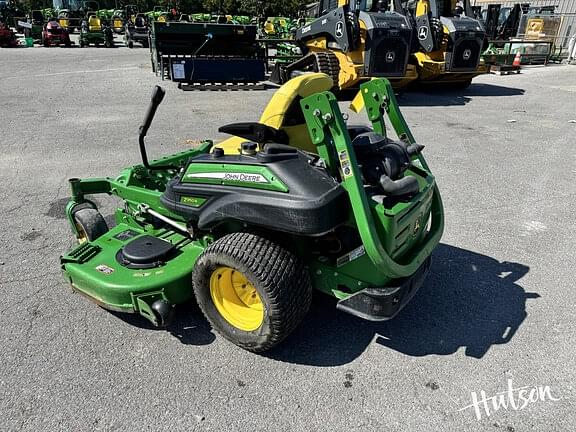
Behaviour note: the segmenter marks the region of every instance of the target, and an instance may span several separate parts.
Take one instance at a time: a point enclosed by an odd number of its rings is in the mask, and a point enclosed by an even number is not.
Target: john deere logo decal
[[[335,33],[335,34],[337,38],[341,38],[343,36],[344,32],[344,23],[341,21],[340,21],[336,24]]]
[[[417,235],[420,229],[421,225],[420,220],[421,220],[421,216],[418,216],[414,225],[413,231],[412,235],[415,236]]]
[[[386,54],[386,61],[387,63],[391,63],[394,62],[395,58],[395,52],[393,51],[388,51]]]
[[[248,182],[251,183],[269,183],[269,181],[263,176],[259,174],[238,173],[232,172],[222,173],[224,172],[208,172],[206,173],[193,173],[185,175],[188,178],[211,179],[218,179],[226,181]]]
[[[469,60],[471,58],[472,54],[471,50],[469,49],[465,49],[463,53],[463,59],[465,60]]]
[[[428,28],[425,26],[420,26],[418,32],[418,36],[419,40],[423,40],[427,39],[428,33]]]

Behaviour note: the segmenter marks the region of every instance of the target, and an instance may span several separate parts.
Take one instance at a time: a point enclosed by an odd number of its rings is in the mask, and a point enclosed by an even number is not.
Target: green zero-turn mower
[[[333,81],[324,73],[297,77],[278,90],[271,103],[284,103],[287,128],[275,128],[263,123],[236,123],[219,128],[241,143],[230,153],[206,140],[199,147],[149,162],[143,141],[165,92],[157,86],[144,122],[138,133],[142,163],[123,170],[117,178],[69,179],[72,197],[65,211],[80,245],[61,257],[62,271],[74,289],[109,310],[141,314],[157,326],[167,326],[176,305],[194,297],[210,324],[227,339],[248,351],[259,352],[272,348],[293,331],[309,310],[313,287],[338,299],[337,308],[368,320],[388,320],[397,314],[423,283],[430,266],[431,254],[443,233],[443,208],[436,182],[400,112],[390,83],[383,78],[361,84],[361,96],[372,126],[347,126],[332,92]],[[110,229],[89,196],[96,194],[116,195],[124,200],[124,206],[115,211],[116,226]],[[316,151],[303,151],[294,140],[293,128],[300,121]],[[387,115],[400,140],[388,139],[383,116]]]
[[[90,13],[81,25],[81,30],[79,38],[79,43],[80,47],[86,47],[92,44],[96,46],[102,44],[108,48],[114,47],[114,43],[113,32],[109,25],[102,22],[101,18],[94,13]]]

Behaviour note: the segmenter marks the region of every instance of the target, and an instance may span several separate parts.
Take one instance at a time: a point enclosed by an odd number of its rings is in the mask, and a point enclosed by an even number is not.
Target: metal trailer
[[[265,80],[265,53],[257,41],[257,25],[175,22],[162,22],[154,21],[151,27],[150,41],[151,59],[153,71],[163,79],[167,78],[179,83],[182,89],[189,84],[232,86],[240,84],[257,83]]]

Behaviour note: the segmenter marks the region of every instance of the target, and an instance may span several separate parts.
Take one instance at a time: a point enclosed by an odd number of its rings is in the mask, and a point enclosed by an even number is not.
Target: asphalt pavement
[[[574,402],[576,314],[574,271],[576,264],[576,66],[527,67],[521,75],[478,77],[467,91],[408,92],[400,98],[403,111],[437,179],[446,209],[446,230],[424,287],[394,321],[373,324],[336,311],[334,301],[319,294],[306,321],[282,345],[263,357],[243,351],[213,332],[193,304],[179,306],[175,322],[168,331],[152,329],[142,318],[109,313],[72,292],[60,273],[58,257],[71,245],[72,237],[64,216],[69,177],[114,176],[121,168],[138,163],[137,133],[155,83],[165,86],[167,93],[148,135],[151,157],[182,150],[205,138],[221,139],[217,127],[230,122],[256,120],[274,90],[242,92],[181,92],[172,82],[162,82],[151,71],[147,48],[32,48],[0,51],[0,430],[21,431],[487,431],[576,431]],[[510,381],[517,399],[522,388],[535,399],[525,405],[508,400],[495,411],[492,398],[475,410],[472,402],[507,391]],[[109,215],[118,201],[97,198]]]

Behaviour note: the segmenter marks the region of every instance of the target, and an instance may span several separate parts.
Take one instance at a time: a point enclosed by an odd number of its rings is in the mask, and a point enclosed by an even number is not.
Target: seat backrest
[[[91,15],[88,20],[88,23],[89,31],[100,31],[101,29],[101,23],[100,18],[95,15]]]
[[[264,27],[264,30],[266,34],[271,35],[275,34],[275,28],[273,22],[267,20]]]
[[[259,123],[284,131],[288,135],[290,145],[314,153],[316,149],[311,140],[308,131],[299,103],[301,99],[316,93],[330,90],[333,86],[333,81],[328,75],[321,73],[303,74],[290,80],[279,88],[272,97],[261,115]],[[226,154],[237,154],[240,144],[246,140],[238,137],[232,137],[218,144],[217,147],[223,148]]]

